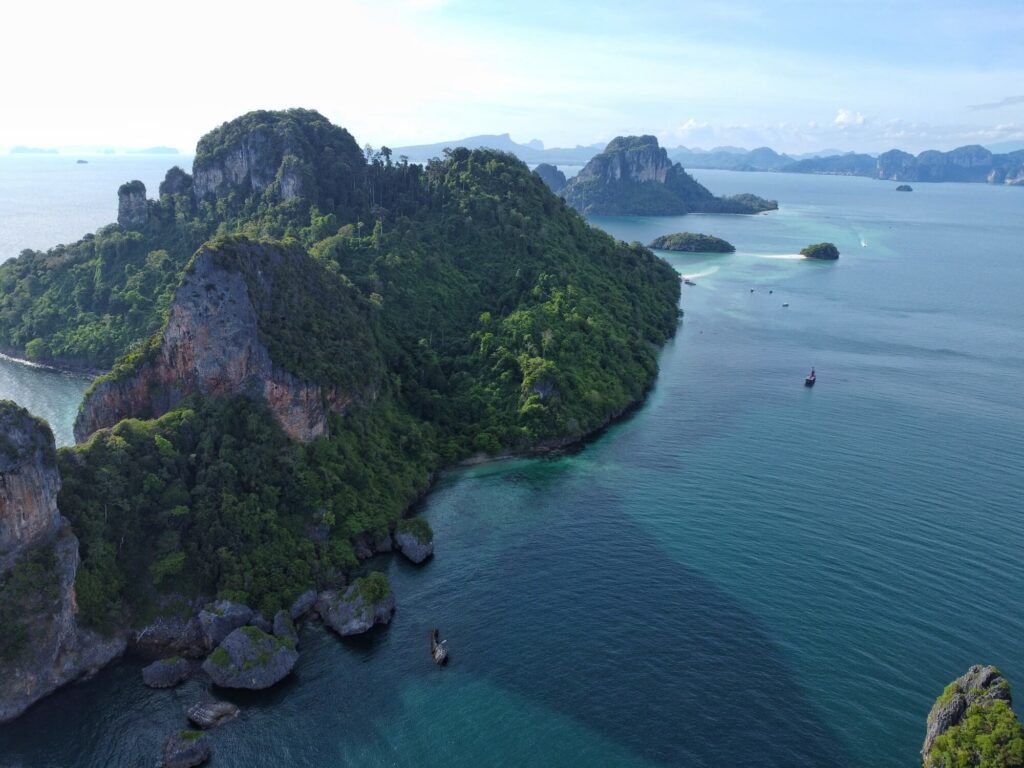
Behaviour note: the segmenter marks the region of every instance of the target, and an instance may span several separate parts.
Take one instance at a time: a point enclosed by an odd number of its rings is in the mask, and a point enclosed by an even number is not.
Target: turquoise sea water
[[[1020,501],[1024,494],[1024,408],[1020,403],[1024,328],[1024,190],[976,185],[917,185],[911,195],[866,179],[700,171],[695,175],[717,193],[749,191],[780,199],[782,210],[765,216],[595,219],[594,223],[629,241],[687,229],[722,236],[738,246],[732,256],[667,255],[697,286],[683,288],[685,319],[662,355],[658,385],[637,413],[576,453],[545,459],[507,461],[448,473],[422,506],[437,534],[437,555],[422,569],[382,557],[373,566],[389,570],[400,604],[393,625],[354,641],[342,641],[313,625],[304,630],[297,674],[270,693],[224,696],[243,706],[243,718],[213,733],[214,765],[403,766],[915,766],[929,706],[944,685],[974,662],[997,663],[1016,685],[1024,687],[1024,574]],[[167,733],[184,725],[180,709],[203,693],[195,681],[176,691],[151,691],[141,686],[138,661],[128,660],[41,703],[17,722],[0,727],[0,766],[149,766]],[[0,361],[0,397],[35,398],[39,413],[73,414],[78,391],[52,375],[17,369],[26,384],[12,384],[14,365]],[[821,240],[835,241],[843,255],[836,264],[813,263],[791,258],[800,247]],[[449,640],[453,664],[439,672],[428,659],[428,631],[435,625]],[[820,380],[811,391],[801,381],[813,364]]]

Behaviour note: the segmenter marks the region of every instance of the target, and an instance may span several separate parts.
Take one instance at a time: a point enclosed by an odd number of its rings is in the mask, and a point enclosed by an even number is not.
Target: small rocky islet
[[[709,235],[686,232],[658,236],[647,246],[653,249],[680,252],[707,253],[730,253],[735,252],[735,246],[723,239]]]
[[[822,242],[806,246],[798,253],[807,259],[829,261],[833,261],[838,259],[840,255],[838,249],[833,243],[827,242]]]

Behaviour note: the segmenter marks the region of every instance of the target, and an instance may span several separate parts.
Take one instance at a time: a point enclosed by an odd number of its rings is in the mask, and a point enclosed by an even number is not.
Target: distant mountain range
[[[896,149],[877,155],[829,150],[798,155],[783,154],[765,146],[751,150],[727,146],[706,150],[680,146],[666,151],[670,159],[685,168],[783,172],[858,176],[897,181],[949,181],[1024,184],[1024,143],[1005,142],[988,149],[979,145],[970,145],[945,152],[930,150],[914,155]],[[604,150],[601,144],[568,148],[547,148],[537,139],[521,145],[506,134],[481,135],[439,143],[393,148],[394,156],[406,155],[411,162],[423,162],[433,157],[440,157],[446,148],[462,146],[472,149],[485,147],[510,152],[529,164],[584,165]]]
[[[529,164],[546,163],[556,165],[583,165],[604,149],[605,145],[601,143],[585,146],[578,145],[572,148],[545,148],[541,141],[533,140],[525,144],[514,142],[508,133],[493,135],[481,135],[430,144],[416,145],[391,148],[395,157],[407,156],[410,162],[424,162],[432,158],[441,157],[446,148],[464,147],[471,149],[487,148],[510,152]]]

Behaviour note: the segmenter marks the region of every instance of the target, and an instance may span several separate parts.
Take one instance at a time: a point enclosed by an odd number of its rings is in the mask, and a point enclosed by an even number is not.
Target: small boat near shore
[[[810,373],[805,379],[805,387],[814,387],[816,380],[816,374],[814,369],[812,368]]]
[[[439,630],[435,628],[431,633],[431,655],[434,663],[440,666],[444,666],[448,660],[448,652],[446,646],[446,641],[440,641]]]
[[[684,278],[683,281],[685,285],[691,286],[695,286],[696,284],[694,281],[688,278]]]

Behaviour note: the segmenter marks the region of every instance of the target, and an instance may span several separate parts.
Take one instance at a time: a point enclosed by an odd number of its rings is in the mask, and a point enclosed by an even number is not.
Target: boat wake
[[[680,279],[693,279],[707,277],[719,271],[720,267],[716,266],[699,272],[693,273],[680,273]]]

